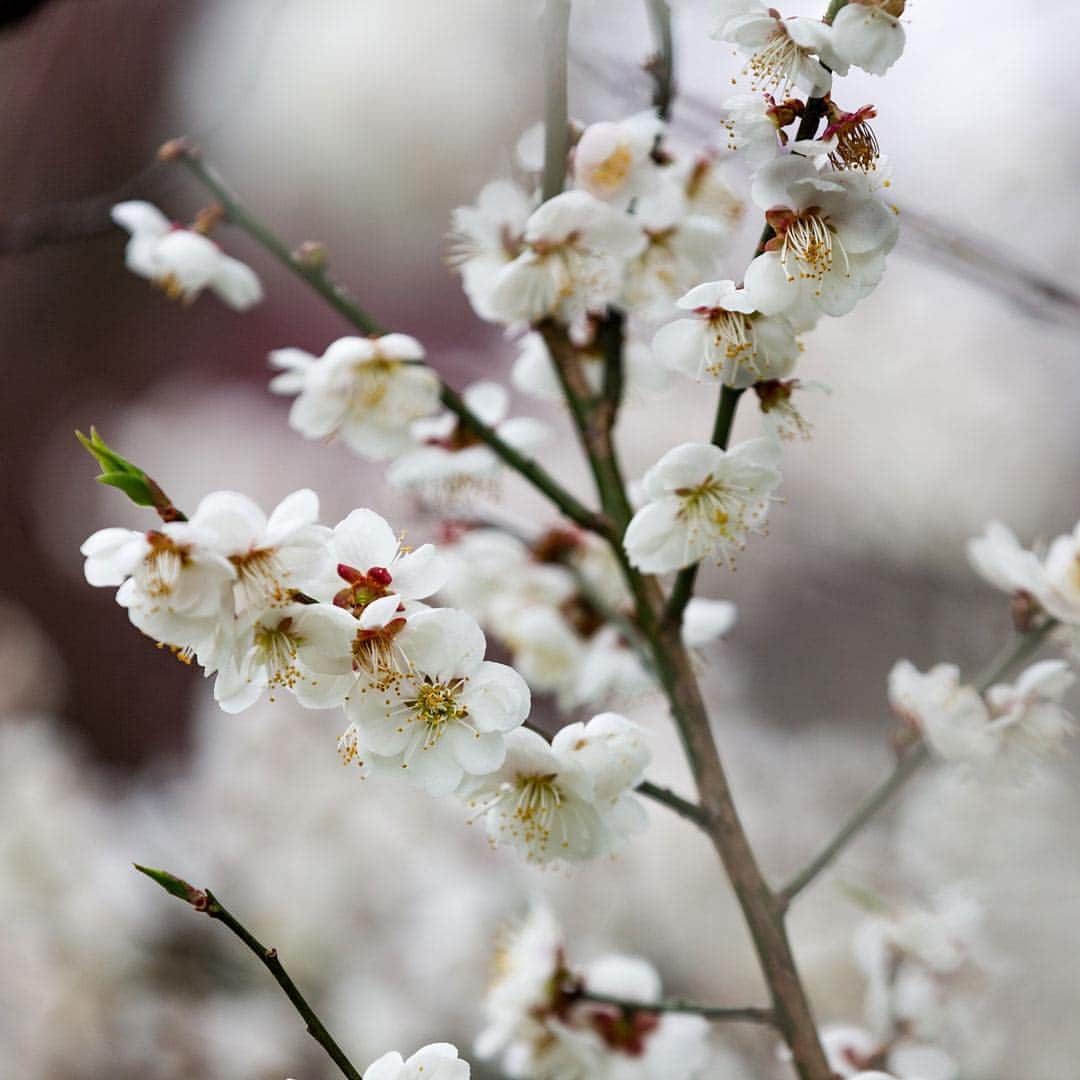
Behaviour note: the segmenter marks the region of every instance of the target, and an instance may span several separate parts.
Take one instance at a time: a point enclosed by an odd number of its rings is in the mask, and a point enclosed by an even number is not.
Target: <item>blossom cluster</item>
[[[536,903],[520,924],[504,933],[495,965],[496,975],[485,1001],[487,1024],[476,1041],[476,1054],[483,1059],[498,1058],[503,1074],[515,1080],[686,1080],[701,1075],[708,1056],[708,1024],[701,1016],[661,1013],[647,1008],[660,1000],[660,979],[654,968],[642,958],[615,954],[599,957],[579,969],[568,966],[563,931],[549,908]],[[591,995],[642,1004],[643,1008],[631,1011],[605,1001],[589,999]]]
[[[522,727],[530,712],[530,687],[514,668],[485,659],[486,637],[473,615],[456,607],[434,608],[423,602],[450,582],[454,566],[429,543],[410,551],[379,514],[358,508],[331,529],[318,523],[319,503],[313,491],[303,489],[285,498],[269,516],[243,494],[225,491],[205,496],[189,520],[172,521],[146,532],[110,527],[93,534],[83,545],[87,581],[97,586],[118,586],[117,599],[138,629],[215,677],[214,697],[225,711],[242,712],[265,694],[289,693],[308,709],[343,708],[349,722],[338,744],[343,757],[367,770],[396,773],[433,796],[460,794],[494,840],[514,845],[533,861],[582,860],[614,851],[643,824],[643,811],[631,790],[641,783],[650,754],[636,725],[611,712],[563,729],[552,742]]]
[[[962,680],[958,666],[942,663],[923,673],[906,660],[898,661],[890,673],[888,691],[891,704],[940,759],[983,768],[994,766],[1014,774],[1028,772],[1039,760],[1057,749],[1064,737],[1075,731],[1075,722],[1062,701],[1077,679],[1067,659],[1044,659],[1031,664],[1011,683],[996,683],[983,692]],[[968,556],[974,568],[986,581],[1012,596],[1014,617],[1022,631],[1045,630],[1058,623],[1074,643],[1080,623],[1080,527],[1054,540],[1043,554],[1022,547],[1013,533],[1000,522],[992,522],[982,536],[968,543]]]

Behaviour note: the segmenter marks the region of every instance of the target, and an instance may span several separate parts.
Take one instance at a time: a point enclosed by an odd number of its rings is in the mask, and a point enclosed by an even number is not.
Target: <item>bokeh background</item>
[[[495,928],[536,893],[551,897],[582,960],[611,948],[648,955],[672,991],[715,1001],[761,1000],[762,992],[737,912],[703,842],[655,808],[651,831],[620,858],[567,875],[535,872],[488,848],[455,807],[347,774],[334,754],[338,718],[266,706],[232,718],[215,709],[204,681],[129,628],[108,592],[84,585],[78,543],[95,528],[146,520],[92,480],[93,468],[70,434],[91,424],[159,479],[182,507],[214,488],[244,489],[267,506],[301,485],[319,490],[328,522],[367,504],[419,535],[435,525],[344,449],[305,443],[285,425],[286,404],[267,393],[266,352],[290,344],[317,353],[346,330],[339,318],[238,234],[227,245],[261,273],[269,300],[241,317],[206,296],[189,310],[171,304],[122,268],[124,235],[107,222],[110,204],[145,197],[185,220],[206,201],[184,173],[153,161],[164,139],[185,132],[289,241],[325,240],[335,271],[384,322],[422,339],[451,383],[506,376],[514,349],[474,316],[441,259],[450,210],[510,169],[513,142],[539,115],[538,5],[514,0],[51,0],[0,27],[0,360],[4,365],[0,550],[0,1056],[15,1077],[316,1078],[327,1073],[287,1006],[245,953],[127,869],[132,860],[163,865],[213,888],[283,955],[357,1061],[442,1038],[471,1043]],[[775,876],[792,870],[889,766],[884,677],[897,656],[979,668],[1009,634],[1007,605],[967,569],[962,543],[997,516],[1027,541],[1071,529],[1080,511],[1080,423],[1076,89],[1068,79],[1080,32],[1066,0],[1024,6],[991,0],[978,6],[910,3],[907,54],[884,80],[856,74],[843,82],[844,104],[876,103],[904,235],[881,288],[845,320],[827,320],[807,338],[801,374],[833,390],[805,402],[815,437],[787,451],[784,504],[736,570],[702,574],[703,593],[739,603],[737,632],[706,658],[704,676],[752,833]],[[952,1034],[968,1078],[1054,1080],[1076,1073],[1080,984],[1068,959],[1080,946],[1080,806],[1076,750],[1038,787],[992,794],[930,775],[857,845],[832,877],[915,900],[960,885],[984,900],[988,944],[977,1034]],[[573,22],[572,112],[586,121],[631,113],[647,105],[645,6],[625,0],[579,0]],[[862,990],[849,939],[861,915],[826,878],[798,909],[793,930],[822,1020],[859,1020]],[[739,62],[709,38],[706,4],[676,6],[680,90],[674,129],[689,142],[724,144],[719,118]],[[670,444],[709,427],[712,401],[690,390],[628,410],[622,423],[627,471],[637,476]],[[782,1076],[765,1035],[731,1029],[719,1041],[742,1057],[722,1075]],[[656,779],[688,788],[663,716],[648,700],[634,714],[655,730]],[[588,482],[567,437],[547,453],[553,468],[586,495]],[[508,479],[505,505],[539,522],[545,508]],[[751,211],[729,273],[738,278],[758,227]]]

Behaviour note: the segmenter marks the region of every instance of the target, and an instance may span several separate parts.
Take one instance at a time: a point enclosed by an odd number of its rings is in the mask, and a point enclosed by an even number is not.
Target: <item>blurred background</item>
[[[703,842],[653,807],[651,830],[620,858],[568,874],[535,872],[462,825],[459,809],[343,771],[334,752],[338,718],[271,705],[225,717],[200,677],[130,629],[109,592],[84,585],[79,543],[97,528],[147,520],[93,477],[71,431],[96,423],[109,442],[160,480],[180,507],[219,487],[246,491],[267,507],[301,485],[318,490],[327,522],[368,504],[416,536],[435,525],[343,448],[306,443],[286,426],[287,403],[267,393],[267,351],[290,345],[318,354],[348,328],[314,296],[233,230],[221,235],[262,277],[269,299],[243,316],[206,297],[185,310],[123,269],[124,236],[107,218],[114,201],[145,197],[185,221],[207,201],[184,172],[153,160],[164,139],[186,133],[289,242],[326,241],[334,271],[384,323],[419,337],[451,384],[507,375],[514,350],[497,328],[478,322],[442,261],[450,211],[511,167],[511,147],[540,112],[538,4],[500,0],[157,0],[58,0],[3,7],[0,50],[0,354],[4,367],[0,536],[0,876],[0,1059],[20,1078],[316,1078],[329,1074],[284,1001],[235,943],[135,877],[130,861],[162,865],[214,890],[284,957],[357,1061],[443,1038],[471,1044],[495,928],[536,893],[550,896],[582,961],[610,948],[647,955],[672,993],[740,1004],[763,996],[739,917]],[[843,82],[844,105],[876,104],[878,137],[892,162],[903,235],[881,288],[846,319],[824,321],[807,339],[799,376],[828,383],[832,394],[804,398],[814,437],[786,451],[784,502],[736,570],[702,574],[702,593],[737,601],[739,628],[704,660],[704,676],[752,834],[774,876],[793,870],[889,766],[884,678],[897,656],[978,670],[1009,634],[1008,604],[967,569],[962,543],[998,517],[1028,541],[1070,530],[1080,515],[1080,405],[1075,116],[1077,89],[1066,80],[1080,31],[1065,0],[1025,6],[992,0],[978,6],[908,4],[908,51],[884,81],[857,73]],[[958,883],[984,899],[989,954],[974,1021],[949,1030],[966,1078],[1049,1080],[1075,1074],[1080,984],[1061,961],[1078,949],[1080,807],[1076,751],[1038,787],[991,797],[930,775],[843,860],[839,877],[922,902]],[[640,67],[651,47],[643,3],[580,0],[573,21],[572,112],[587,122],[646,108],[650,83]],[[822,1020],[860,1020],[862,988],[849,943],[861,915],[826,878],[797,911],[793,931]],[[688,0],[675,8],[680,92],[673,127],[687,143],[724,146],[719,120],[740,62],[708,36],[708,5]],[[713,401],[688,386],[660,403],[629,408],[622,422],[626,470],[636,477],[686,432],[709,430]],[[656,731],[656,780],[689,787],[656,702],[643,701],[634,714]],[[718,1032],[752,1077],[784,1075],[764,1034]],[[588,481],[567,437],[547,452],[552,468],[585,495]],[[542,521],[545,509],[511,479],[502,494],[509,509]],[[751,207],[728,273],[740,276],[760,225]],[[735,435],[755,433],[756,419],[743,415]]]

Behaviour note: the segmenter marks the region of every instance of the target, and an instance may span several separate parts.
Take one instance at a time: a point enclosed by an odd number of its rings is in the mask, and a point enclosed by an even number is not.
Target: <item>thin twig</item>
[[[197,910],[222,923],[236,935],[270,972],[305,1023],[307,1032],[322,1046],[347,1080],[362,1080],[362,1075],[333,1038],[284,968],[274,948],[265,946],[254,937],[241,922],[226,909],[209,890],[201,890],[165,871],[148,868],[136,864],[136,869],[158,883],[171,894],[185,901]]]
[[[701,827],[705,824],[704,812],[699,805],[683,798],[667,788],[659,786],[648,781],[643,781],[636,789],[639,794],[665,806],[686,819]]]
[[[931,757],[927,744],[921,742],[904,753],[888,777],[864,800],[823,848],[778,894],[778,900],[785,907],[826,869],[873,818]],[[1048,621],[1045,625],[1017,637],[973,684],[980,693],[999,680],[1013,668],[1037,651],[1056,622]]]
[[[545,156],[542,180],[542,199],[546,201],[562,192],[570,143],[567,62],[571,0],[547,0],[544,16],[545,114]]]
[[[573,996],[578,999],[612,1006],[628,1014],[641,1013],[680,1013],[697,1015],[713,1021],[746,1022],[770,1025],[776,1024],[772,1010],[760,1007],[726,1007],[702,1005],[679,999],[667,999],[654,1002],[637,1002],[581,989],[574,992]]]
[[[669,119],[675,91],[674,75],[675,66],[671,8],[668,0],[646,0],[646,6],[656,46],[656,52],[646,64],[646,69],[654,81],[653,105],[660,119],[665,121]]]

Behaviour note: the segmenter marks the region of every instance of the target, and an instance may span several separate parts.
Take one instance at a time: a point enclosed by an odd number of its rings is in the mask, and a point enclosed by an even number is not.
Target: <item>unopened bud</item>
[[[187,136],[181,136],[169,140],[160,147],[157,153],[158,160],[164,162],[171,162],[180,160],[184,158],[196,158],[200,155],[198,148]]]
[[[293,253],[293,259],[304,268],[311,270],[322,270],[328,265],[328,250],[322,242],[314,241],[304,241]]]
[[[209,900],[206,892],[191,885],[182,879],[166,871],[147,867],[134,863],[134,868],[156,882],[170,894],[190,904],[198,910],[203,911],[207,910]]]

